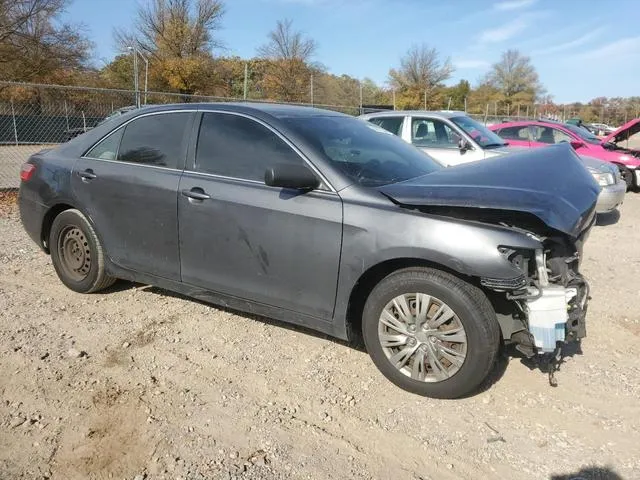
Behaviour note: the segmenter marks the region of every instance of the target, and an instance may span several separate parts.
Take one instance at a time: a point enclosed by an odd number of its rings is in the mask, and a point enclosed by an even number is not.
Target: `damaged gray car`
[[[369,355],[382,374],[404,390],[431,397],[453,398],[471,394],[489,375],[502,344],[513,344],[528,357],[559,356],[564,344],[584,338],[589,285],[579,272],[582,248],[593,222],[599,188],[570,147],[563,145],[445,169],[440,164],[379,127],[339,113],[309,108],[262,104],[191,104],[149,107],[127,113],[56,148],[33,155],[22,168],[19,204],[23,225],[34,241],[50,254],[59,279],[73,291],[89,293],[105,289],[118,278],[151,284],[222,306],[298,324],[348,341],[362,337]]]

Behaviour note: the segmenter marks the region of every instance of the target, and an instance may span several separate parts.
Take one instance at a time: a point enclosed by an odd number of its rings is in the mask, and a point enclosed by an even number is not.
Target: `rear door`
[[[195,157],[189,164],[180,182],[178,204],[182,277],[183,282],[209,290],[305,314],[328,321],[333,317],[342,237],[342,201],[326,184],[315,191],[307,192],[270,187],[264,184],[265,170],[276,163],[309,164],[292,145],[265,124],[253,118],[230,112],[205,112],[201,114]]]
[[[109,257],[116,264],[127,269],[179,281],[179,260],[177,214],[177,189],[184,165],[189,135],[195,112],[183,111],[157,112],[137,117],[117,129],[98,143],[76,162],[72,175],[72,190],[81,207],[90,217]]]

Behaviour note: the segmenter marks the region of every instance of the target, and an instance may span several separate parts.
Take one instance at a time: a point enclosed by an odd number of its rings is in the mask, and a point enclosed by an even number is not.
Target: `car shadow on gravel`
[[[568,474],[552,474],[549,480],[624,480],[624,478],[609,467],[590,466],[582,468],[580,471]]]
[[[361,340],[357,339],[351,342],[345,341],[306,327],[262,316],[241,311],[211,303],[192,297],[151,285],[135,283],[124,280],[118,280],[115,284],[101,292],[105,294],[125,291],[135,288],[142,291],[160,296],[175,298],[209,307],[224,312],[239,316],[266,324],[327,340],[333,343],[351,348],[358,351],[366,353],[364,344]]]
[[[610,212],[598,214],[596,218],[596,226],[608,226],[616,224],[620,219],[621,215],[618,209],[616,209]]]
[[[565,362],[567,358],[571,358],[577,355],[584,355],[581,346],[581,342],[577,341],[567,343],[562,346],[560,360],[554,363],[551,354],[547,354],[543,356],[536,355],[532,357],[527,357],[513,347],[511,355],[515,358],[519,358],[521,363],[530,370],[538,370],[542,373],[547,374],[561,372],[562,366]],[[561,383],[561,377],[557,380]],[[558,386],[557,382],[553,387]],[[551,375],[550,377],[550,384],[551,382]]]

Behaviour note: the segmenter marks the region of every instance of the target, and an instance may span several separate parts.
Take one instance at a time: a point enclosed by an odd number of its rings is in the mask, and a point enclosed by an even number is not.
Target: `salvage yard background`
[[[364,352],[333,340],[272,321],[216,308],[154,288],[122,282],[103,294],[79,295],[65,288],[57,279],[49,258],[29,240],[21,227],[12,196],[4,193],[0,211],[0,479],[134,479],[271,479],[374,478],[431,479],[507,478],[512,479],[640,479],[640,342],[639,285],[637,275],[640,270],[640,194],[628,194],[620,213],[602,217],[586,245],[583,269],[593,288],[583,353],[567,359],[558,375],[559,387],[550,388],[546,376],[518,358],[504,359],[494,373],[495,382],[473,397],[455,401],[424,399],[399,390],[380,375]]]

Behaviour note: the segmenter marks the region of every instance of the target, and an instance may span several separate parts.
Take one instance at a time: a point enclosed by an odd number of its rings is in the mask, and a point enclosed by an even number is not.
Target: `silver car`
[[[516,152],[527,147],[511,146],[502,138],[463,112],[453,111],[386,111],[362,115],[360,118],[379,126],[412,144],[443,164],[449,166],[481,160]],[[613,210],[623,203],[626,185],[621,179],[619,170],[615,166],[592,157],[580,156],[585,166],[601,187],[596,209],[597,213],[605,213]]]
[[[503,139],[480,123],[469,117],[464,112],[450,111],[443,112],[425,111],[389,111],[363,115],[362,118],[383,128],[397,135],[407,142],[419,148],[441,163],[448,166],[480,160],[506,154],[519,150],[519,147],[510,147]]]

